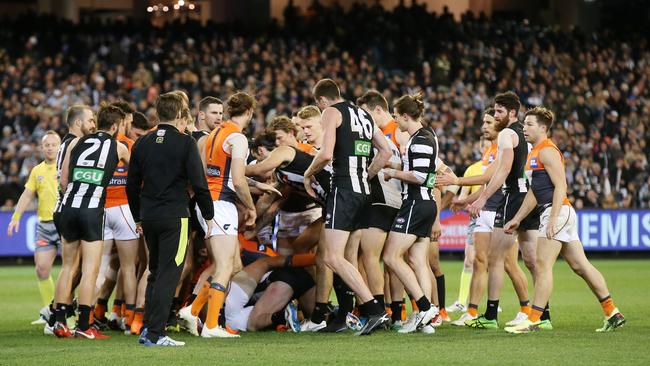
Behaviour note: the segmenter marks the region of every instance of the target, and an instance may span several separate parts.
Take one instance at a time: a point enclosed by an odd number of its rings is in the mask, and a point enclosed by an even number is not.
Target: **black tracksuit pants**
[[[149,272],[146,293],[145,313],[143,322],[148,331],[147,338],[155,343],[159,337],[165,335],[165,329],[174,294],[183,269],[188,239],[189,218],[176,218],[174,219],[144,220],[142,224],[146,243],[149,251]]]

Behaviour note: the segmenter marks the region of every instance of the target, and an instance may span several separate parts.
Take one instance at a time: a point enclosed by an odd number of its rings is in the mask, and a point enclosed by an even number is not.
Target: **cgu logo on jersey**
[[[221,177],[221,170],[219,166],[209,165],[207,167],[207,175],[211,177]]]
[[[436,173],[429,173],[428,178],[427,176],[426,184],[425,184],[427,188],[433,188],[435,184],[436,178]]]
[[[355,140],[354,145],[354,154],[357,156],[369,156],[371,151],[371,141]]]
[[[73,169],[73,182],[80,182],[92,184],[97,185],[101,185],[104,175],[104,171],[96,169],[88,168],[77,168],[79,167]]]

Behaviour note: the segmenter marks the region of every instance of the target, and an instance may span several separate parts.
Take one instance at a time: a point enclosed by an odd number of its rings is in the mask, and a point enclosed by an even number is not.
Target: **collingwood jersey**
[[[283,167],[276,168],[275,174],[278,181],[288,185],[297,190],[304,193],[304,174],[312,162],[314,157],[300,150],[293,148],[295,151],[295,156],[292,162]],[[314,175],[315,183],[311,186],[317,195],[321,204],[325,202],[327,193],[330,191],[331,167],[327,166],[322,170]]]
[[[384,178],[383,169],[370,181],[371,187],[371,199],[372,205],[384,205],[399,209],[402,203],[401,190],[402,192],[402,186],[400,181],[394,178],[387,181]],[[386,135],[387,141],[392,153],[389,162],[399,164],[401,161],[401,155],[396,145],[390,137]],[[373,153],[377,155],[377,149],[373,149]]]
[[[428,127],[423,127],[416,132],[409,140],[406,149],[406,153],[403,157],[403,171],[410,171],[416,176],[423,180],[422,184],[404,183],[402,192],[404,200],[433,200],[432,191],[435,185],[436,169],[436,165],[438,153],[438,141],[434,131]]]
[[[516,122],[505,128],[513,130],[518,135],[518,144],[514,149],[514,155],[512,165],[503,187],[505,193],[513,193],[518,192],[523,193],[527,192],[527,181],[525,171],[529,149],[529,145],[526,141],[523,132],[523,127],[521,123]]]
[[[59,149],[57,153],[56,164],[57,187],[58,189],[60,185],[59,184],[61,176],[63,161],[70,143],[70,142],[76,138],[76,136],[68,132],[62,139]],[[54,210],[55,213],[60,211],[63,197],[63,193],[59,188],[58,191],[58,196],[56,204]]]
[[[61,209],[70,208],[82,208],[87,209],[104,208],[107,187],[113,175],[118,163],[117,142],[111,135],[101,131],[81,138],[70,154],[69,178],[67,187],[62,199]]]
[[[370,186],[368,180],[368,169],[372,147],[372,139],[374,132],[374,123],[370,115],[362,109],[347,101],[332,105],[342,114],[342,122],[336,130],[336,143],[334,149],[332,165],[332,183],[331,188],[344,188],[360,194],[370,195]]]

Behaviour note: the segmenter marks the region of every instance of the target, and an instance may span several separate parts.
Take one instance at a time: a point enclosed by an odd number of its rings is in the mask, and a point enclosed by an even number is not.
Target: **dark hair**
[[[172,121],[176,119],[183,108],[183,102],[182,98],[178,93],[174,92],[171,92],[160,95],[157,99],[156,104],[156,110],[158,117],[161,122],[165,122]]]
[[[550,130],[555,118],[553,113],[551,110],[541,106],[538,106],[526,112],[525,116],[535,116],[538,124],[546,126],[548,131]]]
[[[66,123],[69,127],[70,126],[74,123],[75,120],[82,118],[84,110],[90,110],[92,113],[92,109],[89,106],[85,105],[73,105],[67,109],[66,116]]]
[[[388,111],[388,103],[385,97],[378,91],[373,89],[374,90],[369,90],[362,95],[362,96],[357,99],[356,103],[358,106],[367,105],[371,109],[375,109],[378,105],[383,111]]]
[[[206,111],[207,107],[211,104],[215,104],[222,105],[224,104],[222,100],[218,98],[210,96],[209,96],[202,98],[199,104],[199,111],[204,112]]]
[[[418,119],[423,116],[424,110],[424,103],[422,100],[422,95],[419,93],[415,95],[405,95],[399,98],[394,104],[395,113],[400,114],[405,114],[414,119]]]
[[[133,114],[134,112],[134,110],[129,103],[123,100],[119,100],[112,103],[110,104],[117,107],[122,110],[125,114]]]
[[[489,107],[485,109],[484,113],[485,115],[489,115],[493,117],[495,116],[495,109],[493,107]]]
[[[324,97],[328,99],[333,100],[340,98],[341,94],[340,95],[340,90],[338,86],[334,80],[327,78],[321,80],[317,82],[313,89],[313,94],[315,99],[317,100],[321,97]]]
[[[256,102],[254,98],[248,94],[241,91],[239,91],[229,97],[226,103],[227,107],[227,111],[230,117],[230,118],[242,115],[247,111],[256,107]]]
[[[272,150],[276,147],[275,142],[276,136],[275,138],[275,133],[271,132],[265,132],[257,137],[251,141],[250,145],[251,151],[260,147],[264,147],[268,150]]]
[[[274,132],[278,130],[284,131],[284,132],[293,134],[296,137],[298,133],[298,129],[296,125],[286,116],[278,116],[273,119],[267,128],[267,132]]]
[[[149,123],[146,117],[143,113],[137,111],[133,113],[133,118],[132,127],[140,129],[145,130],[149,129]]]
[[[519,111],[521,104],[518,96],[514,92],[508,91],[508,92],[497,94],[494,99],[494,103],[505,107],[509,113],[510,110],[515,110],[515,113]]]
[[[97,129],[106,131],[110,129],[114,125],[122,121],[126,117],[126,113],[125,113],[118,107],[111,104],[101,103],[98,113],[97,125]]]

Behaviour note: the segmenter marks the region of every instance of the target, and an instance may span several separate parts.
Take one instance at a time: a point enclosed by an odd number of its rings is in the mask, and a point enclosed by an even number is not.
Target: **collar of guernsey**
[[[232,202],[236,202],[236,197],[230,176],[231,153],[227,152],[223,149],[223,144],[230,135],[234,133],[241,133],[241,128],[236,124],[231,121],[226,121],[208,135],[205,146],[205,154],[207,169],[206,175],[208,186],[213,200],[222,200]]]
[[[128,165],[121,161],[120,161],[106,190],[106,202],[105,207],[108,208],[129,204],[126,193],[126,184],[128,173]],[[115,138],[119,143],[123,143],[128,149],[130,153],[134,142],[134,141],[124,135],[120,134]]]
[[[57,200],[58,185],[56,163],[49,164],[43,161],[32,169],[25,186],[37,194],[38,200],[37,214],[39,221],[52,221],[54,208]]]
[[[313,146],[307,143],[298,142],[297,146],[298,150],[299,150],[306,153],[311,155],[315,155],[317,151]]]
[[[544,175],[543,184],[553,184],[547,172],[539,157],[539,153],[545,148],[552,148],[559,152],[563,168],[564,166],[564,158],[560,150],[552,140],[547,138],[533,147],[529,153],[526,165],[526,174],[533,190],[535,191],[538,180],[536,179],[537,175]],[[564,197],[563,201],[563,205],[571,205],[567,197]]]
[[[400,149],[400,145],[398,143],[396,139],[396,131],[398,127],[397,123],[396,121],[391,119],[387,124],[380,128],[383,134],[393,142],[398,149]]]

